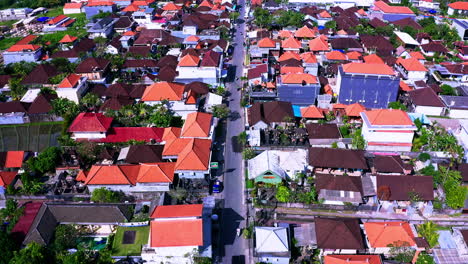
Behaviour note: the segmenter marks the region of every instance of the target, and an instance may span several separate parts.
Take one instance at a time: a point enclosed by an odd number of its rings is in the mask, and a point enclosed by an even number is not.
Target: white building
[[[411,151],[414,133],[417,129],[413,122],[411,120],[406,112],[398,109],[380,109],[361,112],[361,116],[363,121],[362,132],[361,132],[366,142],[366,150],[392,151]]]
[[[284,227],[255,227],[255,252],[259,262],[275,264],[288,264],[290,259],[289,242],[289,235],[288,228]]]
[[[63,79],[61,83],[57,86],[56,90],[58,97],[68,99],[78,104],[80,99],[84,93],[87,89],[87,82],[86,82],[88,78],[75,74],[70,74],[70,75]]]
[[[442,95],[440,97],[444,103],[448,111],[447,110],[447,115],[451,118],[463,119],[467,119],[468,117],[468,97],[464,96],[454,96]]]

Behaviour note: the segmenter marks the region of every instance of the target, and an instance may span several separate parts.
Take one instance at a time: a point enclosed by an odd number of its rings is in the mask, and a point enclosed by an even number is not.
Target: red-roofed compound
[[[403,14],[413,14],[414,16],[414,12],[409,8],[405,6],[391,6],[386,3],[382,1],[376,1],[374,4],[374,10],[378,11],[382,11],[384,13]]]
[[[23,241],[32,225],[34,220],[40,209],[42,205],[42,202],[29,202],[31,203],[26,203],[24,206],[24,212],[22,216],[21,216],[11,232],[12,236],[16,242],[20,243],[23,242]]]
[[[90,139],[95,138],[104,138],[111,125],[113,118],[107,117],[100,113],[80,113],[75,119],[72,123],[68,129],[68,133],[69,132],[73,133],[73,138],[86,138]]]
[[[395,75],[395,73],[392,68],[385,64],[365,63],[347,63],[349,64],[344,64],[342,67],[344,72],[349,73],[371,74],[380,75]]]
[[[448,15],[452,15],[455,14],[455,10],[456,12],[457,10],[460,15],[468,13],[468,2],[464,1],[458,1],[456,2],[455,2],[448,4]]]
[[[8,151],[6,157],[5,164],[5,168],[20,168],[22,167],[25,154],[25,152],[23,151]]]
[[[0,171],[0,186],[4,188],[5,188],[13,182],[17,175],[17,172],[14,172]]]
[[[367,143],[367,150],[392,151],[409,151],[411,150],[414,133],[417,129],[413,122],[405,111],[397,109],[380,109],[376,110],[373,110],[361,112],[361,116],[363,121],[362,134]]]

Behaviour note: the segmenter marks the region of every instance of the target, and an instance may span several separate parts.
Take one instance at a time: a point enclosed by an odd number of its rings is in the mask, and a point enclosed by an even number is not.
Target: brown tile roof
[[[197,81],[196,81],[194,82],[193,82],[186,84],[184,90],[185,92],[192,91],[199,95],[203,95],[208,93],[209,91],[209,85],[205,83]]]
[[[22,81],[21,83],[25,85],[42,84],[50,84],[50,83],[49,79],[59,74],[58,70],[52,65],[46,64],[39,64],[34,68],[32,72],[27,75]]]
[[[368,170],[368,166],[366,160],[364,156],[364,151],[358,150],[339,149],[325,148],[309,148],[309,164],[315,167],[330,168],[358,169]]]
[[[127,163],[134,164],[146,163],[150,163],[161,162],[162,160],[162,154],[164,146],[162,145],[133,145],[129,147],[128,153],[125,159],[126,164]]]
[[[44,94],[40,93],[34,100],[31,104],[28,110],[29,115],[30,114],[44,114],[50,112],[52,109],[51,101],[57,98],[57,94]]]
[[[88,73],[105,70],[110,64],[110,61],[102,58],[96,58],[92,57],[86,59],[80,63],[77,67],[75,71],[77,73]]]
[[[122,66],[122,68],[140,68],[149,67],[154,68],[152,67],[157,67],[157,61],[152,59],[127,59]]]
[[[417,30],[421,30],[422,28],[421,24],[420,26],[416,21],[415,22],[412,18],[409,17],[405,18],[391,22],[393,24],[403,29],[404,27],[408,26],[413,28]]]
[[[262,121],[268,124],[275,122],[275,123],[279,123],[284,122],[286,117],[294,118],[291,102],[275,101],[271,102],[267,102],[263,103],[257,102],[253,104],[251,108],[250,107],[248,111],[249,117],[249,124],[253,125],[260,121]]]
[[[310,123],[306,124],[307,134],[308,132],[309,139],[337,139],[341,138],[341,135],[337,125],[335,124],[325,124],[314,123]]]
[[[373,160],[373,166],[378,173],[403,173],[403,171],[407,169],[412,169],[404,163],[399,155],[376,155]]]
[[[390,195],[389,200],[406,201],[410,201],[410,194],[413,192],[417,194],[421,200],[425,201],[434,200],[434,196],[433,189],[434,188],[432,176],[425,176],[403,175],[377,175],[377,189],[380,187],[385,186],[389,187],[390,191]]]
[[[220,59],[221,55],[219,53],[209,50],[211,51],[206,52],[203,57],[201,61],[201,67],[217,67],[219,64]]]
[[[440,107],[444,107],[445,105],[433,89],[428,87],[429,88],[416,89],[408,92],[410,98],[413,103],[417,106],[425,106]]]
[[[338,219],[324,218],[315,218],[315,227],[317,240],[317,244],[318,248],[325,249],[356,249],[360,250],[365,248],[363,241],[358,219],[354,219],[342,218]]]
[[[342,176],[337,175],[325,174],[316,174],[315,177],[316,177],[315,182],[315,187],[318,192],[323,189],[324,190],[330,190],[358,192],[363,194],[363,190],[362,186],[361,177],[351,176],[342,175]]]

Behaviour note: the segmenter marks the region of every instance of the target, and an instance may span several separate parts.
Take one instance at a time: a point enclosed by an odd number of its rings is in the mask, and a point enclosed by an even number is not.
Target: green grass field
[[[149,237],[149,226],[135,227],[120,227],[120,225],[117,229],[112,245],[112,256],[135,256],[141,254],[142,245],[147,244]],[[125,231],[136,231],[135,243],[131,244],[123,244],[123,237]]]
[[[4,50],[9,48],[14,44],[21,39],[23,38],[21,37],[6,37],[8,38],[1,39],[0,42],[0,50]]]
[[[44,123],[34,123],[18,125],[0,125],[0,151],[19,150],[37,151],[38,152],[50,146],[59,146],[57,139],[60,135],[62,128],[62,122],[48,122]]]

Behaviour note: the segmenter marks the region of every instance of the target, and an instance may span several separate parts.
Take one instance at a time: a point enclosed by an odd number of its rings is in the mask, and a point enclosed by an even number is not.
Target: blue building
[[[5,65],[22,61],[29,62],[36,62],[41,58],[42,54],[42,49],[41,47],[37,45],[27,44],[15,44],[8,49],[2,53],[4,62]]]
[[[116,5],[112,2],[98,1],[100,2],[89,3],[84,7],[86,16],[87,19],[91,19],[94,16],[100,13],[103,13],[108,12],[112,13],[117,11]]]
[[[304,73],[288,73],[290,74],[285,74],[278,78],[277,83],[277,94],[278,100],[283,101],[289,102],[294,105],[305,106],[314,105],[321,88],[318,79],[314,76],[310,74]]]
[[[397,100],[400,79],[391,67],[384,64],[358,63],[350,63],[339,66],[337,80],[337,86],[338,100],[340,103],[347,104],[359,103],[368,108],[387,108],[389,103]]]

